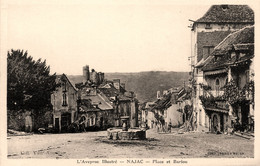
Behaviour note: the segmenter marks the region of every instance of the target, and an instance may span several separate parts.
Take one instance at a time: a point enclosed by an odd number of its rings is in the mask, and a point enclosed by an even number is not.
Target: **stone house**
[[[56,81],[59,86],[56,89],[51,96],[51,100],[53,108],[53,125],[56,132],[77,131],[78,129],[82,130],[92,130],[104,129],[115,126],[120,127],[122,126],[121,116],[129,116],[128,125],[130,127],[138,127],[138,102],[133,92],[129,92],[124,89],[125,84],[121,84],[119,79],[117,79],[110,81],[105,80],[104,73],[95,71],[93,68],[90,73],[88,64],[83,67],[83,78],[80,83],[74,76],[73,82],[64,74],[57,76]]]
[[[78,120],[81,125],[84,129],[89,130],[105,129],[109,127],[114,126],[114,118],[115,120],[113,105],[105,100],[100,94],[94,94],[90,95],[85,93],[85,89],[84,88],[81,90],[81,94],[79,102]]]
[[[153,113],[152,109],[155,105],[155,103],[153,102],[147,102],[145,105],[144,109],[142,111],[142,122],[143,124],[147,124],[147,127],[150,128],[155,128],[155,124],[156,118],[155,120],[154,111]]]
[[[191,117],[192,119],[192,111],[191,107],[192,109],[191,94],[191,88],[189,87],[184,87],[186,86],[182,87],[179,91],[177,95],[177,99],[176,102],[178,106],[178,111],[183,113],[182,116],[183,116],[182,119],[183,123],[190,120]],[[192,123],[191,125],[193,125]]]
[[[106,84],[99,87],[98,89],[100,94],[109,102],[113,103],[113,105],[115,113],[115,126],[120,127],[123,125],[121,117],[124,116],[128,116],[129,118],[127,125],[132,128],[134,127],[138,127],[138,101],[136,100],[133,92],[129,92],[124,89],[124,86],[121,86],[120,81],[119,79],[115,79],[112,83],[110,82],[106,83]]]
[[[114,126],[118,127],[122,127],[122,123],[121,116],[129,116],[128,124],[129,127],[138,127],[138,103],[135,97],[133,92],[127,92],[124,87],[124,84],[121,85],[120,80],[116,79],[112,81],[105,80],[104,73],[94,71],[93,69],[91,73],[89,71],[89,67],[85,66],[83,69],[83,82],[78,84],[77,85],[79,96],[79,103],[78,101],[79,108],[79,112],[80,116],[78,118],[79,121],[83,122],[85,127],[105,128]]]
[[[202,121],[209,130],[214,132],[218,131],[222,132],[226,132],[230,129],[235,128],[241,131],[246,131],[250,130],[253,131],[254,115],[254,70],[253,66],[254,58],[254,26],[248,26],[229,35],[221,42],[216,46],[207,63],[202,67],[204,82],[200,85],[203,89],[203,95],[201,95],[202,104],[206,115],[206,120]],[[203,117],[199,117],[200,121]]]
[[[77,119],[77,91],[73,84],[70,81],[65,74],[63,74],[57,76],[56,81],[59,86],[56,89],[51,95],[51,101],[53,108],[53,126],[56,132],[65,132],[68,130],[68,126]]]
[[[216,46],[222,41],[231,33],[236,31],[244,27],[254,24],[254,12],[249,6],[245,5],[213,5],[202,17],[195,21],[191,21],[193,22],[191,29],[192,52],[190,57],[192,70],[190,80],[192,85],[193,91],[193,100],[194,120],[196,119],[198,131],[208,131],[208,126],[207,122],[208,120],[206,114],[199,97],[203,94],[203,90],[201,86],[204,81],[202,66],[203,66],[210,61],[209,57],[213,51]]]

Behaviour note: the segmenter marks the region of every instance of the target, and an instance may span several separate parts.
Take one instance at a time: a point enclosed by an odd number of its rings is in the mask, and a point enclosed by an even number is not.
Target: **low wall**
[[[142,140],[146,139],[146,132],[145,130],[137,129],[128,129],[128,131],[122,131],[122,129],[114,128],[110,128],[107,130],[108,138],[108,139],[119,140]]]

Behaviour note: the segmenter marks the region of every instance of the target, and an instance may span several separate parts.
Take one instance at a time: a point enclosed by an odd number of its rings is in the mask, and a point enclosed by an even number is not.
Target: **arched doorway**
[[[212,127],[211,128],[212,132],[217,133],[215,132],[220,132],[220,116],[218,114],[214,113],[213,113],[211,118],[212,120]]]

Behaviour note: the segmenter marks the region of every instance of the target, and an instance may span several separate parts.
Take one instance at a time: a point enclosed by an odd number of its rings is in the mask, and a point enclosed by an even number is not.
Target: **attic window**
[[[211,29],[211,27],[212,29],[211,24],[207,23],[206,22],[205,29]]]
[[[228,5],[227,5],[221,5],[221,6],[224,11],[230,8],[229,7]]]

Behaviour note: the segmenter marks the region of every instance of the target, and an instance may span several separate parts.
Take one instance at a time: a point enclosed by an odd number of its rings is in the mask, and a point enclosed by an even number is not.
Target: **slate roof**
[[[219,69],[224,69],[227,65],[231,65],[237,63],[238,63],[249,60],[250,59],[254,56],[253,53],[245,56],[239,59],[236,57],[229,58],[228,55],[229,51],[234,50],[249,50],[253,51],[254,49],[254,26],[250,26],[239,30],[229,35],[221,42],[217,45],[211,55],[211,61],[209,62],[204,66],[202,68],[203,71],[209,71]]]
[[[56,75],[56,82],[58,83],[61,79],[65,78],[74,89],[76,92],[77,90],[77,88],[75,86],[67,76],[67,75],[63,73],[64,74],[58,75]]]
[[[159,99],[156,101],[155,102],[155,106],[152,108],[159,109],[163,110],[169,108],[172,104],[172,95],[174,94],[170,93],[168,94],[163,96],[163,98]]]
[[[109,103],[105,101],[105,100],[101,95],[98,94],[96,95],[85,96],[84,99],[86,100],[90,100],[92,105],[98,105],[96,106],[102,110],[109,110],[113,109],[113,106]]]
[[[210,7],[210,9],[204,14],[205,15],[196,21],[196,23],[254,23],[254,11],[247,5],[214,5]]]
[[[231,50],[234,45],[239,44],[243,44],[254,43],[254,26],[249,26],[244,28],[243,28],[229,35],[221,42],[214,48],[213,55],[220,55],[225,54],[230,50]]]
[[[116,89],[112,83],[109,83],[104,85],[99,86],[99,88],[98,88],[102,93],[108,97],[113,97],[120,93],[123,93],[127,91],[122,87],[120,85],[120,91]]]
[[[203,47],[206,46],[212,46],[214,48],[216,46],[231,33],[233,32],[229,31],[214,31],[212,32],[198,32],[197,37],[197,55],[198,55],[197,59],[198,63],[202,58],[203,60]]]

